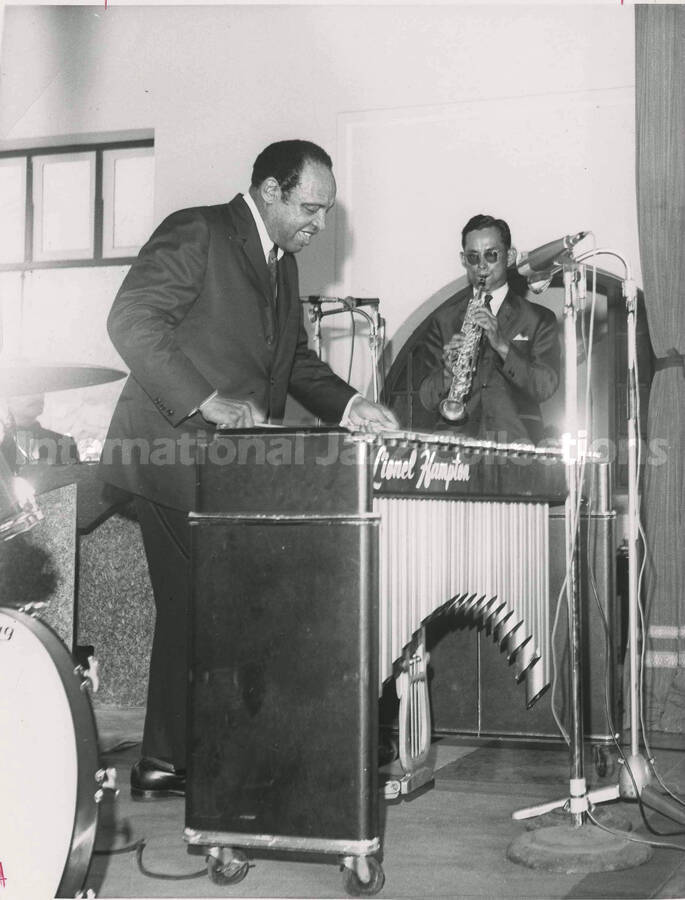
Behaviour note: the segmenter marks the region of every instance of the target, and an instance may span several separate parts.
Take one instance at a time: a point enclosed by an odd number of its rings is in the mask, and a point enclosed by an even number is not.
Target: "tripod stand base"
[[[507,851],[507,858],[516,863],[544,871],[568,874],[621,870],[644,864],[652,857],[652,848],[647,845],[629,841],[609,833],[591,824],[586,823],[580,826],[564,825],[527,831],[512,842]]]
[[[617,831],[627,832],[632,830],[632,823],[628,814],[621,808],[622,804],[612,804],[608,806],[598,806],[593,808],[592,815],[602,826]],[[525,820],[525,828],[530,831],[545,827],[552,827],[560,825],[570,827],[573,823],[573,814],[565,808],[557,808],[543,815]]]

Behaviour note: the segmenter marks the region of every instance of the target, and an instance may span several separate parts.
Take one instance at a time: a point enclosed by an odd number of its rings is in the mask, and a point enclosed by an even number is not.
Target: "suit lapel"
[[[499,325],[504,337],[510,338],[517,320],[520,306],[517,295],[509,289],[498,312],[497,317]]]
[[[238,255],[242,262],[246,276],[260,294],[261,298],[260,310],[265,334],[273,334],[272,319],[271,290],[268,269],[256,225],[251,212],[241,195],[237,195],[225,208],[225,220],[230,240],[240,248]],[[278,272],[279,283],[278,302],[278,332],[280,336],[287,327],[292,306],[294,286],[297,284],[296,263],[287,252],[279,261]]]
[[[508,339],[515,333],[514,327],[518,319],[519,308],[518,297],[509,289],[498,311],[496,316],[500,330],[505,338]],[[495,360],[496,353],[491,347],[488,341],[484,337],[481,362],[482,366],[482,373],[486,381],[489,377]]]
[[[265,305],[269,306],[271,292],[268,269],[256,225],[249,209],[241,195],[237,195],[226,207],[227,214],[225,218],[229,232],[229,238],[240,247],[244,270],[247,276],[254,286],[261,294]]]

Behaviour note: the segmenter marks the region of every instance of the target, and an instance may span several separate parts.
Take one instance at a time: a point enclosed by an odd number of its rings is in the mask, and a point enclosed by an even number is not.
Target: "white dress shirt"
[[[508,292],[509,288],[508,283],[505,283],[493,291],[486,291],[492,298],[490,305],[491,313],[496,316]]]

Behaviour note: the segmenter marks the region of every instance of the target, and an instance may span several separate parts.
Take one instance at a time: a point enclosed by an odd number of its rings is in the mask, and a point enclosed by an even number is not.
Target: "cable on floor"
[[[201,877],[206,877],[207,873],[206,867],[197,872],[179,875],[175,875],[164,873],[159,873],[153,872],[145,868],[143,864],[143,852],[146,845],[145,840],[141,839],[136,846],[136,859],[140,872],[144,875],[151,878],[163,880],[171,880],[175,881],[182,880],[189,880]]]
[[[122,848],[107,850],[94,850],[92,855],[111,856],[134,852],[136,853],[136,862],[141,873],[147,877],[162,880],[171,880],[175,881],[195,879],[201,877],[206,877],[208,869],[204,868],[202,870],[191,873],[177,875],[152,871],[146,868],[143,863],[143,852],[146,845],[145,839],[141,839]]]
[[[622,839],[641,844],[646,844],[653,847],[665,849],[672,849],[685,852],[685,846],[672,843],[647,840],[643,839],[622,831],[609,828],[601,823],[593,817],[591,813],[587,810],[587,816],[594,825],[611,834]]]

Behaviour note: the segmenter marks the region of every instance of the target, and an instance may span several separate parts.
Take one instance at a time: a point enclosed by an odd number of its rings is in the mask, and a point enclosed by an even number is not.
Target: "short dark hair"
[[[259,154],[254,163],[251,182],[253,187],[259,187],[268,177],[274,177],[278,182],[282,192],[286,195],[298,184],[302,170],[306,162],[319,163],[332,170],[332,161],[329,155],[319,146],[311,142],[303,140],[285,140],[270,144]]]
[[[476,230],[480,230],[491,227],[497,229],[507,250],[511,249],[511,233],[508,224],[503,219],[497,219],[492,216],[484,214],[477,214],[467,222],[462,231],[462,248],[464,247],[466,238],[469,233]]]

